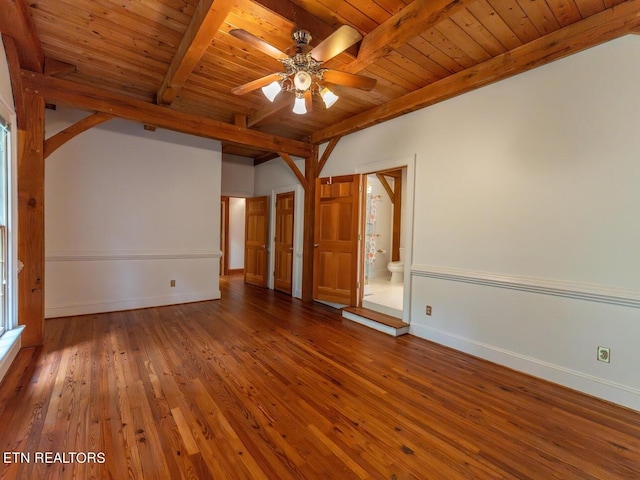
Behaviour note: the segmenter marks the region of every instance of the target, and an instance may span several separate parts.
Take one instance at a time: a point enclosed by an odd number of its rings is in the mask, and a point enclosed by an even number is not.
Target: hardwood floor
[[[217,301],[51,320],[46,322],[46,344],[39,351],[24,349],[0,388],[0,445],[4,453],[0,477],[4,479],[87,478],[106,479],[354,479],[450,479],[463,478],[598,479],[640,478],[640,414],[577,393],[450,350],[409,335],[394,338],[342,319],[336,311],[321,305],[306,305],[278,293],[243,285],[241,277],[222,281],[223,300]],[[95,452],[95,462],[88,462],[88,452]]]

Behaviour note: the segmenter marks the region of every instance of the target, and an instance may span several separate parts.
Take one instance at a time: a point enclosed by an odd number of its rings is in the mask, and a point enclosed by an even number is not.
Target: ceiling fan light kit
[[[298,96],[298,94],[296,94],[296,99],[295,97],[294,105],[292,111],[297,114],[303,114],[307,113],[307,111],[304,98],[303,96]]]
[[[272,102],[281,91],[290,92],[295,94],[293,113],[304,114],[312,110],[312,98],[314,94],[321,97],[326,108],[330,108],[339,98],[324,82],[367,90],[371,90],[375,85],[376,81],[367,77],[322,68],[322,63],[337,55],[362,39],[361,34],[351,27],[343,25],[312,50],[309,44],[313,36],[306,30],[296,30],[293,34],[295,53],[290,56],[244,30],[236,29],[230,31],[231,35],[251,44],[257,49],[277,59],[283,64],[284,72],[271,74],[235,88],[231,92],[240,95],[261,88],[266,98]],[[329,78],[325,80],[325,72]]]
[[[339,98],[339,96],[338,96],[326,87],[325,87],[320,91],[320,95],[323,100],[325,104],[326,108],[330,108]]]
[[[273,81],[273,82],[265,86],[261,89],[263,93],[269,101],[273,102],[278,94],[282,91],[281,86],[278,81]]]

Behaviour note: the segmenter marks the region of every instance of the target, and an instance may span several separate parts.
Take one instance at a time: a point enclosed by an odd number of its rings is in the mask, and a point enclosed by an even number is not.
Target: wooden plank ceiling
[[[318,143],[450,97],[637,29],[639,4],[637,0],[414,0],[214,0],[31,0],[28,9],[45,58],[70,63],[75,69],[60,71],[64,80],[129,96],[137,100],[167,105],[173,110],[255,130],[274,136]],[[319,97],[314,97],[314,111],[301,116],[291,112],[292,93],[280,94],[275,103],[286,105],[277,110],[259,90],[236,96],[231,91],[234,87],[283,69],[280,62],[230,34],[231,29],[243,29],[285,52],[293,43],[291,36],[296,27],[309,30],[313,37],[310,45],[315,46],[341,25],[351,25],[364,37],[361,42],[325,63],[326,67],[375,78],[378,84],[370,91],[335,86],[339,101],[327,110]],[[223,145],[227,153],[263,158],[273,151],[235,143]],[[18,2],[22,0],[0,0],[0,6]],[[10,27],[0,25],[4,34],[11,35]],[[34,69],[25,59],[21,68]]]

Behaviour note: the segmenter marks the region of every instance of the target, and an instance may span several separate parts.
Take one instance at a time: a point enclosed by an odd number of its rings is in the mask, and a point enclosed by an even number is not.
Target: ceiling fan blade
[[[263,40],[248,32],[242,29],[232,29],[229,33],[233,36],[250,44],[254,48],[278,60],[283,60],[288,58],[288,55]]]
[[[311,90],[306,90],[304,94],[305,106],[307,110],[307,113],[311,113],[313,109],[312,94]]]
[[[340,27],[328,37],[310,51],[310,55],[319,62],[324,62],[334,57],[362,39],[362,37],[358,31],[348,25],[344,25]]]
[[[363,76],[335,70],[325,70],[322,77],[326,81],[333,84],[365,90],[370,90],[374,88],[378,80]]]
[[[257,89],[265,86],[275,81],[277,81],[281,78],[280,74],[274,73],[260,78],[244,84],[239,86],[232,89],[232,93],[238,95],[242,95]]]

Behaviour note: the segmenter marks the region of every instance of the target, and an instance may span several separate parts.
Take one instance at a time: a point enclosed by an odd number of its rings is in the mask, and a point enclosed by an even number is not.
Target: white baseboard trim
[[[640,308],[640,291],[630,289],[588,284],[551,279],[499,274],[490,272],[482,272],[426,265],[412,265],[411,274],[415,276],[482,285],[536,293],[618,305],[622,306]]]
[[[25,327],[22,325],[5,332],[0,338],[0,383],[9,369],[11,364],[16,357],[21,347],[20,337]]]
[[[617,383],[591,375],[520,354],[444,331],[421,325],[411,324],[410,333],[414,335],[457,350],[531,375],[635,410],[640,412],[640,389]]]
[[[219,290],[214,291],[185,293],[153,297],[144,297],[129,299],[124,299],[105,302],[86,303],[78,304],[45,306],[45,318],[52,318],[90,314],[110,312],[143,308],[186,303],[220,299],[221,294]]]

